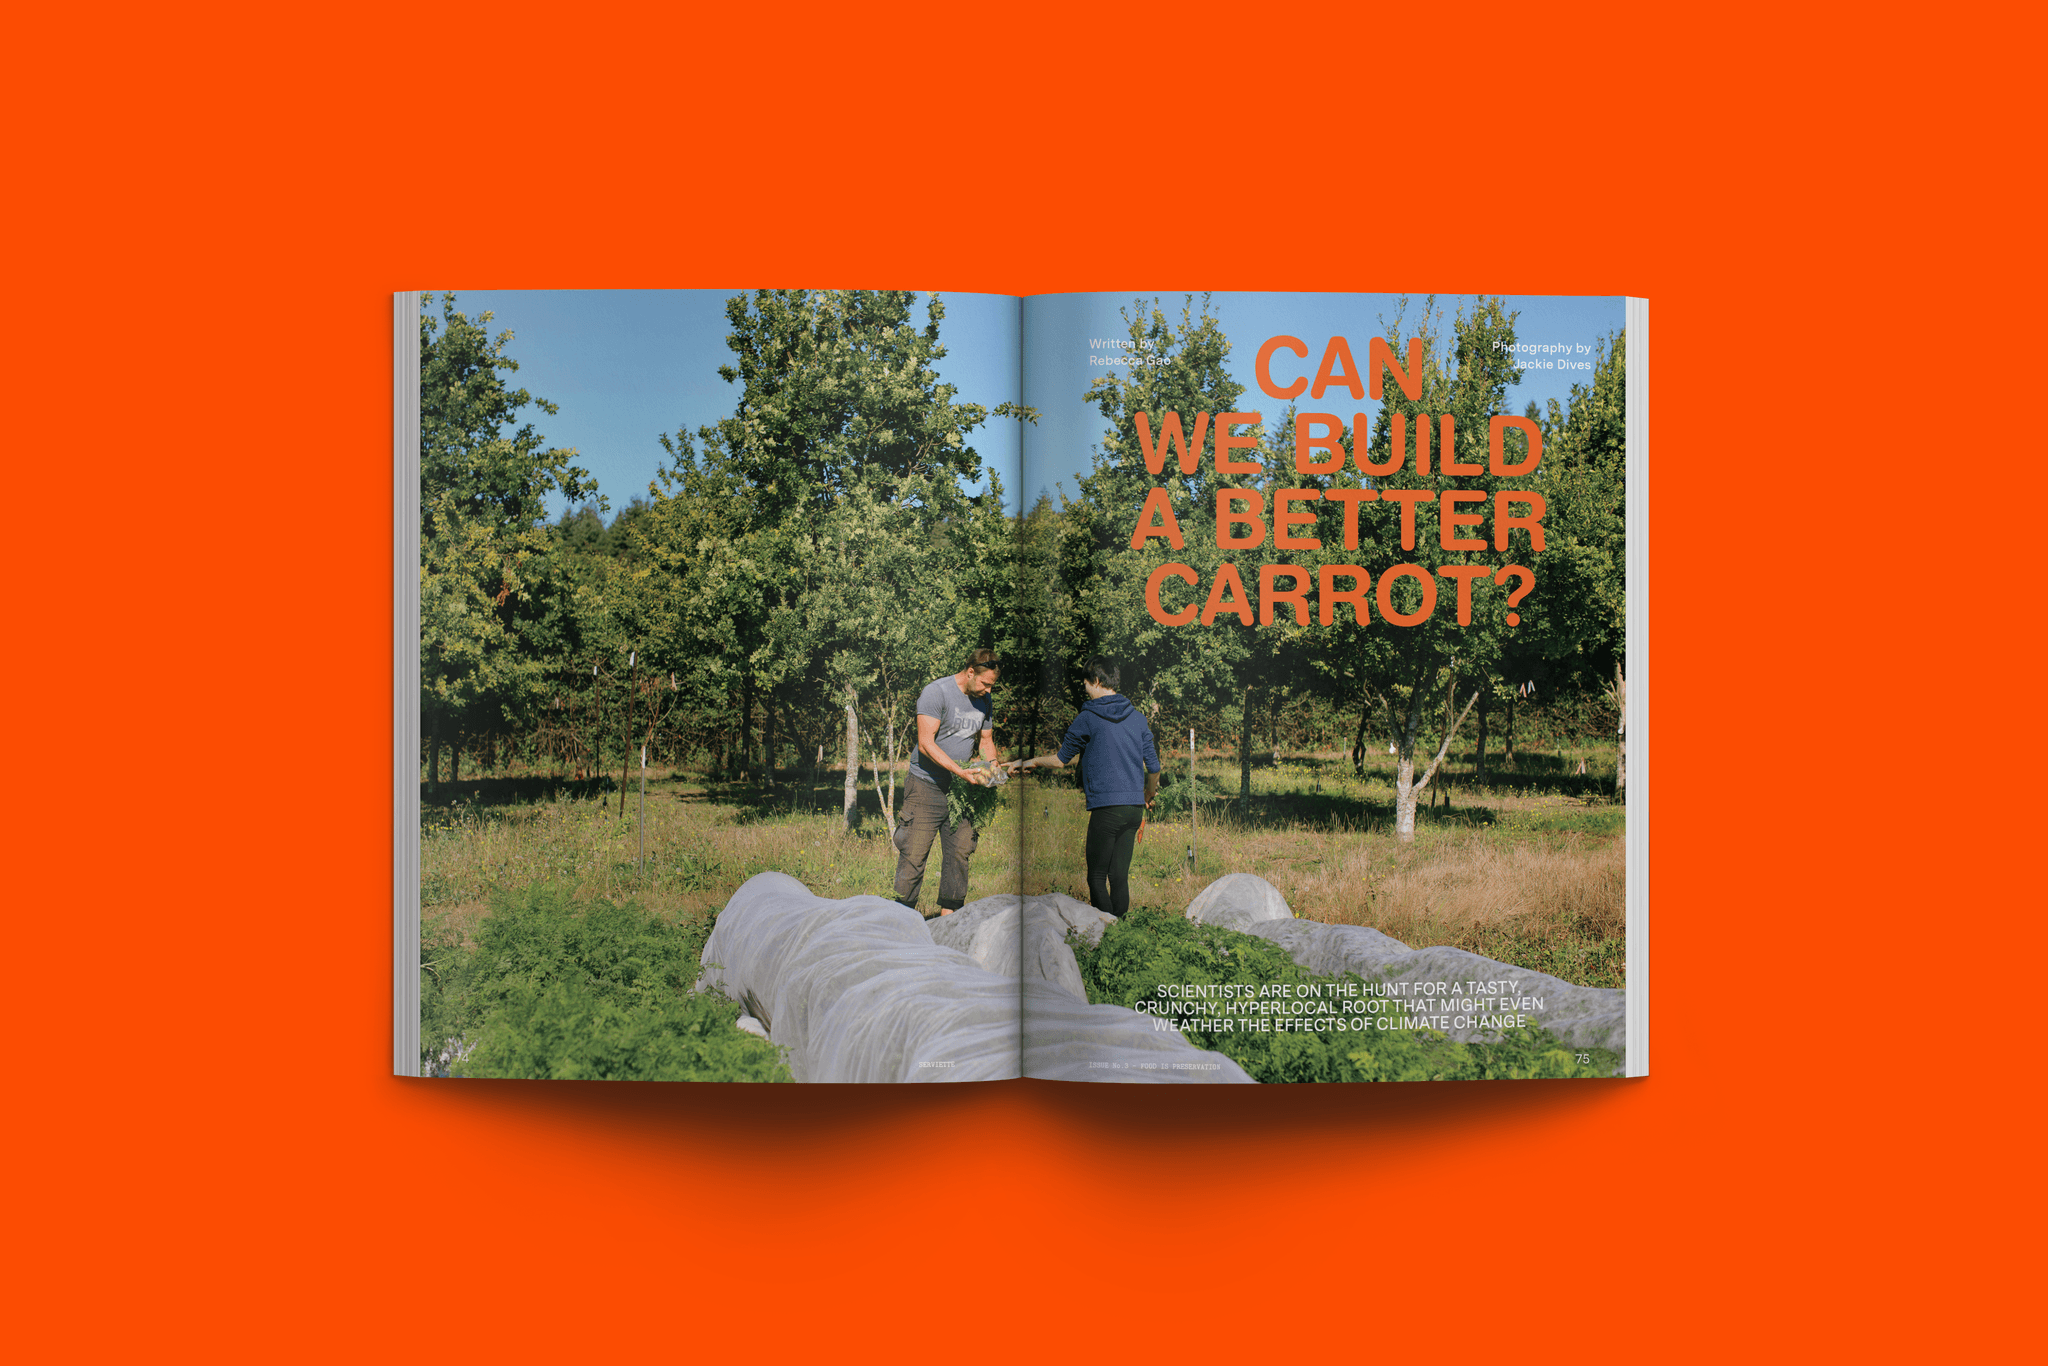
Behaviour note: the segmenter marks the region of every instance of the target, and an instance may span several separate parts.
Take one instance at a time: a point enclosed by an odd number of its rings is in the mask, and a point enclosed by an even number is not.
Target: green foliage
[[[948,787],[948,805],[947,828],[956,827],[963,818],[971,820],[978,839],[985,839],[1001,803],[1001,793],[997,786],[977,784],[956,779]],[[969,771],[987,773],[991,771],[986,761],[977,756],[964,765]]]
[[[985,471],[970,436],[992,418],[1034,419],[1027,409],[956,402],[957,388],[940,380],[942,301],[932,298],[918,327],[911,291],[767,291],[735,297],[728,305],[730,363],[718,373],[739,388],[732,418],[662,439],[671,461],[648,509],[630,528],[647,573],[619,588],[650,603],[637,637],[659,667],[676,669],[689,690],[677,709],[704,719],[706,730],[752,743],[751,727],[772,706],[812,745],[844,737],[844,708],[854,707],[869,759],[907,753],[912,699],[979,644],[1001,648],[1013,629],[1012,521],[1001,513],[1001,484],[990,474],[987,494],[966,491]]]
[[[422,726],[429,740],[504,731],[528,720],[545,689],[559,643],[553,610],[560,590],[544,503],[552,491],[574,500],[596,495],[588,472],[570,463],[576,451],[548,447],[530,423],[514,425],[529,404],[552,415],[555,405],[507,385],[503,376],[519,369],[506,350],[512,332],[489,333],[490,313],[467,318],[457,310],[453,293],[441,296],[441,318],[434,319],[432,293],[422,295],[420,569]]]
[[[652,506],[646,497],[635,494],[607,525],[596,501],[565,508],[552,527],[558,548],[569,555],[587,560],[615,556],[631,556],[637,549],[637,534]]]
[[[1618,336],[1599,343],[1591,385],[1574,385],[1564,405],[1553,399],[1540,419],[1546,445],[1541,487],[1550,501],[1549,546],[1540,562],[1553,614],[1570,616],[1540,639],[1548,674],[1574,691],[1587,692],[1612,676],[1613,663],[1625,649],[1626,480],[1625,346]]]
[[[542,987],[521,981],[477,1032],[474,1049],[452,1068],[459,1076],[551,1079],[770,1082],[792,1080],[772,1044],[739,1031],[734,1024],[740,1006],[713,993],[654,998],[621,1005],[589,987],[565,980]]]
[[[423,488],[445,496],[440,503],[422,499],[422,539],[439,535],[449,518],[518,534],[542,524],[547,494],[557,490],[574,503],[595,494],[596,486],[586,471],[571,465],[575,450],[549,448],[530,423],[513,426],[529,404],[552,416],[555,404],[509,386],[499,372],[515,373],[520,366],[505,350],[514,333],[487,331],[493,315],[485,311],[472,319],[458,312],[453,292],[440,295],[441,318],[432,315],[433,293],[421,295],[421,473]]]
[[[1585,925],[1578,916],[1566,915],[1531,933],[1512,920],[1479,929],[1467,946],[1485,957],[1521,966],[1580,985],[1618,989],[1626,986],[1626,937],[1603,924]]]
[[[1187,1030],[1187,1041],[1230,1057],[1258,1082],[1308,1082],[1555,1078],[1617,1075],[1622,1060],[1610,1051],[1592,1049],[1589,1063],[1576,1062],[1576,1053],[1543,1029],[1513,1031],[1496,1043],[1461,1043],[1429,1030],[1294,1032]],[[1333,979],[1315,977],[1277,946],[1253,936],[1168,915],[1137,912],[1107,929],[1097,945],[1070,935],[1090,1001],[1134,1008],[1142,1001],[1156,1000],[1161,986],[1321,984],[1344,981],[1364,984],[1354,973]]]
[[[1187,819],[1192,808],[1201,820],[1204,813],[1230,796],[1212,777],[1198,773],[1190,778],[1184,756],[1176,763],[1171,755],[1163,756],[1162,781],[1151,810],[1151,819],[1163,822]]]
[[[1123,315],[1132,349],[1151,362],[1096,379],[1085,395],[1106,422],[1092,472],[1080,481],[1081,497],[1066,507],[1061,574],[1077,618],[1075,667],[1096,650],[1117,660],[1123,672],[1121,692],[1150,719],[1161,705],[1207,712],[1232,704],[1266,653],[1268,642],[1238,628],[1234,616],[1211,628],[1161,626],[1147,611],[1143,587],[1152,571],[1169,562],[1189,565],[1201,582],[1189,590],[1176,579],[1166,596],[1174,609],[1186,593],[1199,602],[1226,554],[1216,546],[1213,527],[1215,491],[1237,480],[1214,473],[1214,427],[1202,438],[1195,472],[1186,475],[1170,457],[1156,476],[1149,474],[1140,452],[1134,416],[1143,411],[1159,435],[1166,412],[1180,413],[1191,438],[1198,413],[1225,414],[1234,411],[1244,390],[1227,372],[1231,344],[1205,298],[1187,300],[1175,322],[1155,302],[1137,301]],[[1133,550],[1130,540],[1149,490],[1155,485],[1165,488],[1186,540],[1181,548],[1155,537]]]
[[[422,956],[422,1051],[427,1068],[470,1077],[732,1081],[789,1080],[775,1047],[734,1027],[740,1007],[713,992],[691,993],[710,920],[677,923],[648,915],[632,903],[575,902],[564,888],[543,883],[497,897],[469,948],[444,931],[425,935]]]

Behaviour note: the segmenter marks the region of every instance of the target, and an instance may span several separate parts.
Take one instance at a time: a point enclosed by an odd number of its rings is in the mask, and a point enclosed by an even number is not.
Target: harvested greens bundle
[[[1007,774],[994,773],[994,785],[984,786],[956,778],[948,788],[948,812],[946,827],[950,830],[958,825],[963,816],[971,821],[978,838],[986,834],[1000,800],[999,786],[1007,781]],[[986,774],[993,771],[984,759],[977,757],[963,766],[968,770]]]

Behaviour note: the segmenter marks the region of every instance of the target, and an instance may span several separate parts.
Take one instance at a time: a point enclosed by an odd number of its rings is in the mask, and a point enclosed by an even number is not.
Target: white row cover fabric
[[[1297,920],[1279,890],[1256,874],[1231,873],[1217,879],[1193,899],[1186,918],[1261,937],[1283,948],[1298,964],[1321,977],[1353,972],[1368,980],[1381,979],[1405,988],[1405,993],[1389,999],[1406,1012],[1410,1002],[1442,1026],[1441,1033],[1464,1042],[1492,1042],[1504,1037],[1496,1022],[1507,1016],[1525,1016],[1571,1046],[1624,1050],[1625,994],[1622,990],[1584,987],[1444,945],[1417,950],[1374,929]]]
[[[822,899],[785,873],[759,873],[741,886],[721,912],[704,949],[702,985],[721,990],[766,1027],[770,1040],[783,1048],[797,1082],[991,1081],[1020,1075],[1021,1043],[1018,983],[981,971],[963,954],[934,945],[918,914],[882,896]]]
[[[1040,980],[1082,1001],[1087,995],[1074,956],[1065,936],[1075,930],[1093,944],[1116,918],[1060,893],[1027,897],[1010,894],[979,898],[951,914],[926,922],[934,942],[967,953],[980,967],[998,975]]]
[[[1250,932],[1252,926],[1271,921],[1293,920],[1291,908],[1277,888],[1256,874],[1230,873],[1216,879],[1193,899],[1185,913],[1186,918],[1199,924],[1214,925],[1240,932]]]
[[[1474,1023],[1459,1028],[1456,1019],[1483,1020],[1518,1014],[1548,1030],[1566,1044],[1623,1051],[1625,1027],[1623,990],[1585,987],[1448,946],[1414,949],[1372,928],[1289,919],[1252,923],[1242,931],[1275,943],[1307,970],[1323,977],[1348,972],[1405,986],[1409,994],[1395,999],[1422,1002],[1434,1018],[1450,1017],[1441,1032],[1462,1042],[1497,1042],[1502,1031]],[[1444,988],[1471,983],[1502,985],[1478,991]]]
[[[1065,925],[1078,919],[1070,907],[975,904],[978,916],[940,931],[1000,963],[1003,930],[992,922],[1024,920],[1024,934],[1009,933],[1010,952],[1057,937],[1023,958],[1027,976],[988,970],[963,950],[937,943],[917,913],[881,896],[823,899],[783,873],[762,873],[744,883],[722,911],[704,950],[702,984],[739,1002],[783,1049],[798,1082],[962,1081],[1004,1079],[1022,1074],[1053,1079],[1141,1082],[1249,1082],[1242,1070],[1221,1055],[1201,1050],[1137,1012],[1078,999],[1079,975],[1064,941]]]
[[[1200,1049],[1150,1016],[1112,1005],[1090,1004],[1067,936],[1071,931],[1094,943],[1117,918],[1063,894],[1021,897],[1011,894],[981,898],[927,924],[935,943],[960,949],[989,972],[1022,978],[1025,1074],[1040,1079],[1153,1083],[1168,1082],[1250,1083],[1250,1079],[1235,1062],[1216,1052]]]

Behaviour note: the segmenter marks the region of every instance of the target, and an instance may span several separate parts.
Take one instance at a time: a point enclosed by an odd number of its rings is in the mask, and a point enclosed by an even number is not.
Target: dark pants
[[[1091,811],[1086,841],[1087,874],[1091,904],[1097,910],[1105,910],[1120,918],[1128,912],[1129,904],[1128,872],[1145,809],[1142,805],[1099,806]]]
[[[896,899],[915,907],[934,838],[942,845],[942,865],[937,901],[941,909],[957,909],[966,899],[970,858],[978,844],[972,820],[964,818],[950,830],[944,828],[948,812],[947,796],[932,783],[912,775],[907,780],[903,809],[908,819],[897,828],[893,838],[899,853],[894,886]]]

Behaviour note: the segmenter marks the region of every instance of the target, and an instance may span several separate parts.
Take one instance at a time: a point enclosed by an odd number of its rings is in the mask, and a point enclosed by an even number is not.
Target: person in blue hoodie
[[[1150,726],[1118,691],[1119,671],[1108,659],[1097,656],[1088,662],[1083,685],[1088,699],[1066,732],[1057,754],[1021,761],[1014,768],[1061,767],[1081,761],[1081,784],[1090,818],[1086,842],[1087,875],[1092,906],[1122,918],[1129,909],[1128,872],[1145,811],[1156,795],[1160,779],[1160,764]]]

